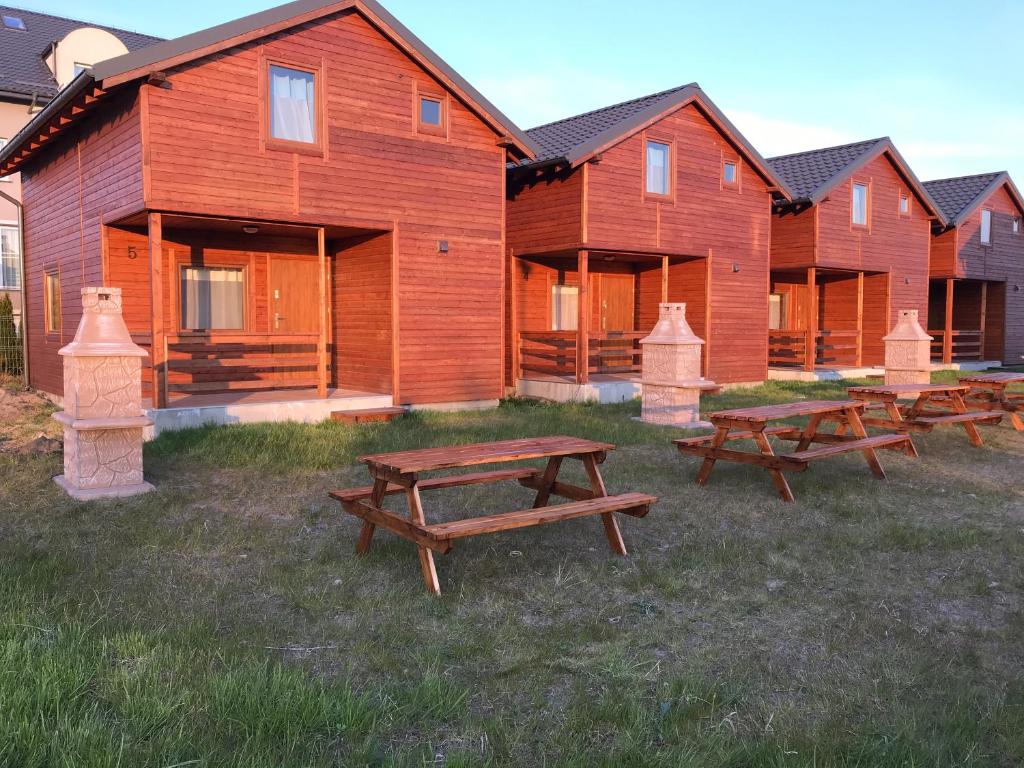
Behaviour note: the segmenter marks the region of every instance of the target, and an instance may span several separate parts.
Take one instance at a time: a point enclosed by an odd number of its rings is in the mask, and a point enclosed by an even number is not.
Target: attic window
[[[446,135],[446,99],[442,93],[425,93],[417,88],[416,101],[416,108],[417,132],[427,134],[442,136]]]
[[[733,186],[738,183],[738,166],[736,161],[725,161],[723,165],[723,181],[725,185]]]
[[[1012,230],[1013,234],[1020,234],[1021,230],[1021,217],[1015,217],[1012,222]]]
[[[899,214],[902,216],[906,216],[910,215],[910,200],[909,195],[901,192],[899,200]]]
[[[21,17],[8,15],[3,15],[2,20],[4,28],[13,30],[24,31],[28,31],[24,21]]]
[[[992,210],[983,209],[981,213],[981,231],[980,235],[982,244],[987,245],[991,244],[992,240]]]

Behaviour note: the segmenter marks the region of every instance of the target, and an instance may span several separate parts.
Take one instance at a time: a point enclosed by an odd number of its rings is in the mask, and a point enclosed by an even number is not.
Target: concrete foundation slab
[[[934,371],[959,371],[974,372],[985,371],[995,368],[1001,368],[1004,364],[1000,361],[967,361],[948,364],[937,362],[933,364]]]
[[[579,384],[573,381],[553,378],[544,379],[520,379],[517,388],[517,394],[522,397],[533,398],[557,402],[592,402],[604,404],[620,403],[630,401],[641,396],[641,385],[639,380],[627,379],[619,379],[603,381],[593,381],[587,384]]]
[[[881,367],[839,367],[833,368],[821,367],[812,372],[796,368],[769,368],[768,376],[769,380],[780,381],[812,382],[823,381],[837,381],[849,379],[860,379],[872,377],[884,377],[886,371]]]

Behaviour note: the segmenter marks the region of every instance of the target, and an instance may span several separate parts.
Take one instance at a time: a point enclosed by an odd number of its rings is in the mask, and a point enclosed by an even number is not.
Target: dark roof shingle
[[[970,213],[969,208],[973,208],[973,204],[979,202],[979,197],[999,178],[1005,174],[1002,172],[975,175],[924,182],[924,186],[933,197],[947,219],[951,222],[956,222],[966,213]]]
[[[828,184],[845,170],[865,155],[876,150],[880,144],[889,140],[881,138],[844,145],[781,156],[767,159],[767,163],[789,186],[797,198],[812,199]]]
[[[0,6],[0,15],[17,17],[23,20],[26,30],[8,29],[0,23],[0,90],[29,97],[37,95],[44,100],[52,98],[59,91],[59,86],[43,60],[44,53],[52,43],[57,42],[76,29],[87,27],[94,27],[108,31],[122,41],[130,52],[160,42],[159,38],[109,27],[7,6]]]
[[[618,125],[625,123],[664,99],[698,87],[696,84],[689,84],[560,120],[525,131],[541,149],[535,163],[541,163],[568,157],[572,151]]]

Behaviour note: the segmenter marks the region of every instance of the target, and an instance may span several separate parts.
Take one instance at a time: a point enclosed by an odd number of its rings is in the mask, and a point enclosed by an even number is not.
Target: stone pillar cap
[[[884,337],[882,341],[932,341],[933,339],[921,326],[919,322],[919,312],[915,310],[900,310],[898,322],[891,333]]]
[[[686,321],[685,311],[686,303],[661,303],[660,308],[660,315],[659,320],[649,336],[641,340],[640,344],[696,345],[704,345],[705,341],[696,336]]]
[[[148,357],[147,351],[134,343],[123,319],[121,288],[88,287],[82,289],[83,314],[73,341],[58,351],[58,355],[74,357]]]

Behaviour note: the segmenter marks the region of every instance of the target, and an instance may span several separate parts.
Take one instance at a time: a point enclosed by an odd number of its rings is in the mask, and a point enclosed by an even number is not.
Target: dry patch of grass
[[[344,765],[795,766],[1020,765],[1024,760],[1024,479],[1024,437],[1005,427],[985,429],[987,448],[973,450],[957,429],[918,438],[920,460],[884,453],[889,481],[875,482],[858,455],[821,463],[792,480],[798,504],[782,505],[763,471],[721,465],[706,490],[691,483],[697,464],[676,454],[669,441],[678,433],[633,422],[636,406],[550,406],[512,402],[488,414],[421,414],[396,424],[353,429],[341,425],[240,427],[169,435],[147,448],[147,468],[159,489],[155,495],[116,503],[79,505],[61,496],[48,479],[59,471],[59,457],[0,458],[0,555],[7,571],[0,594],[0,654],[14,675],[0,676],[0,765],[48,764],[59,755],[77,765]],[[647,490],[662,499],[647,519],[622,521],[631,558],[614,558],[594,520],[470,540],[439,562],[444,598],[424,594],[413,547],[381,533],[369,558],[353,556],[358,522],[339,513],[326,491],[366,481],[355,456],[374,450],[566,432],[617,443],[604,472],[610,490]],[[531,497],[523,488],[501,486],[429,494],[428,511],[438,520],[513,508]],[[710,408],[840,395],[836,385],[774,385],[717,396]]]

